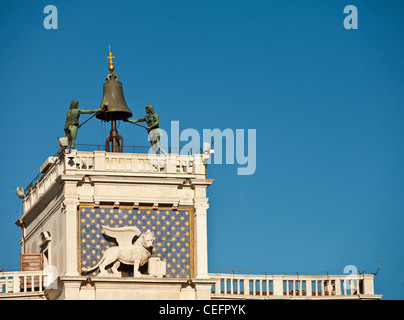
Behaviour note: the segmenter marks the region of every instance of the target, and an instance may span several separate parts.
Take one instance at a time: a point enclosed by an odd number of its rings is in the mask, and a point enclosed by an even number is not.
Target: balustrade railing
[[[374,295],[373,274],[308,276],[302,275],[290,276],[292,275],[247,275],[225,274],[210,274],[211,278],[216,279],[216,283],[212,286],[211,295],[211,299],[257,299],[310,298],[329,298],[342,299],[347,298],[380,299],[381,295]],[[43,292],[47,285],[47,273],[44,271],[17,271],[15,272],[0,272],[0,298],[4,295],[10,294],[38,292],[39,293]]]
[[[0,272],[0,297],[4,294],[16,293],[39,292],[43,292],[43,291],[47,284],[47,273],[43,271],[17,271],[15,272]]]
[[[314,276],[302,275],[250,275],[228,274],[210,274],[211,277],[216,279],[216,283],[212,287],[212,298],[241,298],[245,299],[270,298],[311,298],[318,297],[339,298],[359,297],[361,296],[370,298],[374,294],[373,275],[364,274],[350,275],[318,275]]]
[[[203,159],[203,155],[199,154],[191,155],[165,154],[145,154],[123,153],[113,153],[101,151],[87,152],[74,152],[65,155],[66,170],[71,171],[92,171],[131,173],[158,173],[181,174],[205,174],[205,169]]]
[[[71,150],[63,154],[48,158],[41,168],[41,172],[31,183],[25,190],[24,203],[24,212],[30,209],[53,184],[61,174],[118,174],[128,175],[135,174],[159,174],[182,175],[186,176],[191,175],[205,175],[204,155],[200,154],[187,155],[171,154],[155,154],[116,153],[101,151],[84,151]]]

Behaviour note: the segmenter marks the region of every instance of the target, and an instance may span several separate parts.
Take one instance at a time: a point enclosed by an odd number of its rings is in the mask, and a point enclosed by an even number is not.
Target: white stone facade
[[[46,264],[52,266],[57,273],[57,289],[48,290],[49,298],[68,299],[77,299],[93,297],[99,299],[114,297],[121,299],[177,299],[184,298],[191,299],[209,298],[213,281],[209,279],[207,264],[207,227],[206,220],[208,205],[205,189],[214,181],[206,178],[202,154],[187,156],[172,154],[160,155],[95,152],[81,152],[72,149],[60,157],[49,158],[40,169],[43,175],[28,191],[24,199],[24,213],[17,223],[22,227],[23,235],[21,241],[22,253],[46,252]],[[80,215],[79,208],[84,205],[94,208],[127,209],[149,208],[158,212],[159,208],[174,210],[189,208],[192,215],[190,252],[192,252],[192,272],[190,277],[181,279],[119,278],[88,277],[82,274],[80,267]],[[40,236],[45,233],[51,238],[44,244]],[[150,267],[156,269],[154,261]],[[160,265],[160,270],[165,267]]]
[[[206,189],[214,181],[206,177],[203,155],[186,156],[173,154],[163,155],[93,152],[81,152],[72,149],[59,157],[49,157],[41,168],[42,176],[25,191],[23,216],[15,223],[22,229],[21,246],[22,253],[42,253],[44,258],[44,271],[0,272],[0,299],[73,299],[84,300],[125,299],[178,300],[233,300],[302,299],[306,300],[339,299],[357,300],[368,299],[379,299],[383,296],[374,293],[374,275],[322,275],[318,276],[296,275],[262,275],[208,274],[207,210],[209,206]],[[101,259],[100,246],[106,249],[114,239],[102,238],[109,230],[130,227],[134,225],[142,232],[151,228],[156,236],[153,250],[146,271],[135,277],[126,269],[119,275],[110,274],[84,273],[88,265],[93,266]]]

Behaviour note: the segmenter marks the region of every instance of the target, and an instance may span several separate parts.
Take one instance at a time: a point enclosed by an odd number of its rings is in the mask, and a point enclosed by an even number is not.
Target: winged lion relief
[[[152,253],[154,233],[149,230],[142,233],[136,226],[129,227],[111,228],[106,226],[102,226],[105,235],[116,240],[118,245],[107,249],[104,253],[104,255],[96,265],[87,269],[82,267],[82,271],[86,273],[95,270],[99,268],[100,272],[97,276],[111,276],[111,273],[108,273],[107,268],[112,269],[112,275],[117,277],[121,276],[118,269],[122,263],[128,265],[133,265],[134,271],[134,277],[138,277],[142,276],[138,268],[145,265],[150,259]],[[156,258],[151,260],[155,263],[163,263]],[[136,236],[137,238],[133,244],[133,240]],[[156,266],[152,269],[155,270]]]

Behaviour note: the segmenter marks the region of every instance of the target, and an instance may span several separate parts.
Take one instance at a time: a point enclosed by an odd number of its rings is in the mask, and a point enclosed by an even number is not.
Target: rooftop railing
[[[329,298],[334,299],[380,299],[381,295],[374,295],[374,274],[340,275],[302,275],[298,274],[294,275],[271,275],[267,274],[261,275],[235,274],[209,274],[212,278],[216,279],[216,283],[212,286],[211,299],[314,299],[325,299]]]
[[[69,150],[58,155],[48,158],[42,166],[40,170],[40,174],[35,178],[25,190],[24,203],[24,212],[30,209],[55,182],[58,177],[63,174],[75,175],[86,174],[114,175],[119,174],[128,176],[139,175],[165,176],[186,178],[193,175],[206,178],[205,161],[204,154],[181,155],[183,154],[159,154],[137,153],[116,153],[101,151],[86,151]]]
[[[5,298],[8,296],[12,295],[16,296],[21,295],[21,296],[26,295],[29,293],[43,293],[44,290],[47,284],[47,271],[15,271],[13,272],[0,272],[0,298]]]

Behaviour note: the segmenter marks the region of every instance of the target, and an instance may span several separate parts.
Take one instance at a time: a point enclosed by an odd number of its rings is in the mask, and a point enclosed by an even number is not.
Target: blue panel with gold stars
[[[79,213],[79,230],[80,270],[83,268],[87,269],[95,265],[99,262],[107,248],[117,245],[113,238],[106,237],[102,232],[102,225],[113,228],[133,226],[138,227],[143,233],[148,229],[154,232],[155,237],[153,246],[152,257],[157,257],[166,262],[167,277],[174,278],[191,278],[193,270],[193,252],[192,248],[193,238],[192,217],[191,210],[180,208],[177,210],[164,209],[156,210],[145,208],[140,209],[101,207],[99,208],[80,206]],[[88,274],[97,275],[100,271],[96,269]]]

